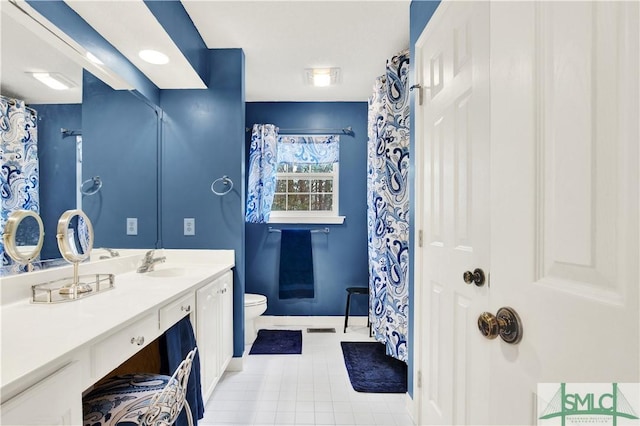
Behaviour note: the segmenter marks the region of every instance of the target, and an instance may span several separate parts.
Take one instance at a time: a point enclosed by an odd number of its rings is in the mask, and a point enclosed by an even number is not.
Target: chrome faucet
[[[100,259],[108,259],[118,257],[120,256],[119,252],[115,250],[107,248],[100,248],[103,250],[107,251],[109,254],[109,256],[104,255],[100,256],[99,260]]]
[[[142,264],[137,270],[138,273],[142,273],[149,272],[153,271],[156,263],[162,263],[166,261],[166,257],[165,256],[154,258],[154,250],[149,250],[145,255],[142,261]]]

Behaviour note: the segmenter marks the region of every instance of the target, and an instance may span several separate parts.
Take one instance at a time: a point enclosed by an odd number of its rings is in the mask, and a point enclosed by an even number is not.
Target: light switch
[[[195,235],[195,218],[184,218],[184,235],[187,236],[191,236]]]
[[[126,234],[129,235],[137,235],[138,233],[138,222],[137,218],[127,218],[126,221]]]

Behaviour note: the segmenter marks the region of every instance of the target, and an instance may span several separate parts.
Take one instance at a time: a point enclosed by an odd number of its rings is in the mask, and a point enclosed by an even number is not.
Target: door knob
[[[499,309],[495,316],[488,312],[483,312],[478,318],[478,327],[482,335],[489,339],[494,339],[499,335],[506,343],[513,344],[519,343],[522,338],[523,332],[521,321],[516,311],[509,307],[504,307]]]
[[[485,275],[482,269],[476,268],[473,272],[469,271],[464,271],[463,278],[464,282],[468,284],[475,283],[475,285],[479,287],[484,285],[485,281]]]

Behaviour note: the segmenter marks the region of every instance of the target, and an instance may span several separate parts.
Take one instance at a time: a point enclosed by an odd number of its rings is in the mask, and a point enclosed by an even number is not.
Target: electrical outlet
[[[126,234],[129,235],[137,235],[138,233],[138,219],[136,218],[127,218],[126,221]]]
[[[184,218],[184,235],[187,236],[191,236],[195,235],[195,218]]]

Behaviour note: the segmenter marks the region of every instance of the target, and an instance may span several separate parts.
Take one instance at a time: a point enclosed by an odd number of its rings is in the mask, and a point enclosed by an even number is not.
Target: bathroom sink
[[[157,269],[143,274],[150,277],[176,277],[183,276],[187,274],[187,269],[182,267],[168,267],[166,268]]]

